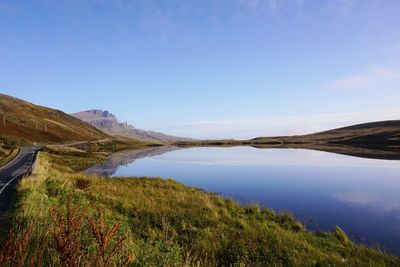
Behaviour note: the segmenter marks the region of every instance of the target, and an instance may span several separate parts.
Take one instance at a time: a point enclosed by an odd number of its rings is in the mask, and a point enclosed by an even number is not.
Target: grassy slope
[[[0,139],[7,143],[28,143],[34,141],[44,143],[60,143],[76,141],[93,140],[97,140],[109,137],[97,129],[61,111],[39,106],[2,94],[0,94]],[[5,116],[5,125],[4,123]]]
[[[369,144],[384,145],[400,145],[400,120],[395,120],[391,121],[384,121],[361,124],[351,126],[327,131],[306,135],[269,138],[263,137],[250,140],[254,143],[261,143],[270,141],[274,141],[290,143],[290,142],[303,143],[323,143],[346,144],[351,144],[355,145],[360,144],[371,145]]]
[[[230,146],[245,145],[260,148],[298,148],[318,150],[348,155],[371,158],[384,159],[400,159],[400,120],[385,121],[363,124],[306,135],[273,137],[261,137],[248,140],[232,140],[234,139],[220,140],[186,141],[177,143],[176,146]]]
[[[23,180],[19,188],[20,195],[16,212],[19,225],[30,224],[34,230],[31,235],[38,240],[44,233],[49,220],[49,209],[53,206],[65,206],[67,195],[72,195],[75,200],[88,207],[87,215],[93,214],[95,207],[100,206],[103,210],[107,221],[118,221],[120,226],[120,234],[129,236],[122,250],[113,260],[113,264],[118,264],[118,260],[130,255],[130,264],[138,266],[213,266],[217,265],[230,266],[258,265],[263,266],[396,266],[400,264],[398,259],[368,248],[353,244],[340,229],[327,233],[310,234],[290,216],[284,214],[278,215],[266,209],[261,209],[256,206],[241,206],[231,200],[188,187],[171,180],[141,178],[137,179],[111,179],[92,176],[88,177],[65,166],[67,164],[78,170],[84,165],[93,163],[91,157],[79,157],[70,151],[67,157],[45,153],[41,153],[33,176]],[[58,263],[57,253],[51,240],[44,250],[43,262],[47,265]],[[89,251],[96,245],[87,232],[82,231],[81,239],[86,251],[83,255],[90,255]]]
[[[7,164],[11,161],[18,155],[19,151],[20,150],[16,148],[14,149],[9,149],[1,147],[0,148],[0,167],[1,167]]]
[[[178,145],[238,145],[242,144],[247,145],[264,145],[301,144],[326,144],[367,145],[375,144],[380,146],[389,145],[400,146],[400,120],[395,120],[391,121],[382,121],[356,125],[307,135],[270,137],[260,137],[248,140],[212,140],[179,142]]]

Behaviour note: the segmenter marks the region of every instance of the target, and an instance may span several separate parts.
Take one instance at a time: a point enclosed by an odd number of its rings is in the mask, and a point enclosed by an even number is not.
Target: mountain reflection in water
[[[85,171],[85,174],[91,175],[95,175],[107,177],[113,176],[116,172],[120,166],[125,166],[134,162],[139,159],[144,158],[157,156],[165,153],[183,149],[175,146],[162,146],[164,147],[147,148],[145,149],[129,150],[115,153],[109,156],[105,162],[96,165],[92,167]]]

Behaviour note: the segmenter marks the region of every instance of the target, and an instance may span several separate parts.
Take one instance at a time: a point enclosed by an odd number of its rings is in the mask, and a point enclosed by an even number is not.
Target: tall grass
[[[48,153],[41,153],[38,158],[37,166],[32,176],[22,181],[19,188],[19,197],[16,209],[16,222],[22,227],[29,226],[31,239],[39,243],[49,237],[48,243],[42,250],[43,256],[41,261],[43,265],[67,265],[66,257],[59,253],[67,245],[56,240],[58,236],[66,236],[69,229],[70,246],[77,248],[70,264],[105,266],[129,265],[134,266],[399,266],[399,259],[374,249],[355,244],[349,240],[345,233],[339,227],[330,232],[313,234],[309,232],[289,214],[278,214],[255,205],[242,206],[228,199],[196,189],[187,187],[175,181],[156,178],[105,178],[83,175],[62,164],[55,156]],[[72,228],[64,228],[70,220]],[[29,245],[29,252],[34,249]]]
[[[4,166],[14,159],[18,154],[19,153],[19,149],[15,148],[8,149],[0,147],[0,167]]]

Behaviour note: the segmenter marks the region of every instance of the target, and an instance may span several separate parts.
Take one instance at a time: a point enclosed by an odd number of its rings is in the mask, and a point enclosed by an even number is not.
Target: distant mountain
[[[248,140],[234,140],[232,139],[218,140],[186,141],[175,143],[179,146],[229,146],[246,145],[261,148],[300,148],[318,150],[361,157],[383,159],[400,159],[400,120],[393,120],[389,121],[383,121],[360,124],[321,132],[305,135],[289,136],[267,137],[260,137]]]
[[[259,147],[275,147],[298,148],[302,148],[318,150],[348,155],[362,157],[380,159],[387,159],[400,160],[400,120],[392,120],[390,121],[383,121],[360,124],[311,134],[295,136],[269,137],[256,138],[248,141],[254,146]]]
[[[3,142],[10,142],[25,143],[29,142],[52,143],[61,143],[77,141],[93,141],[108,138],[109,136],[92,126],[80,120],[61,111],[48,108],[36,105],[4,94],[0,94],[0,140]]]
[[[119,136],[137,139],[145,141],[156,142],[166,142],[171,143],[188,140],[188,139],[172,136],[157,132],[149,131],[138,129],[131,125],[119,121],[116,116],[112,114],[108,111],[98,110],[89,110],[72,114],[71,115],[83,121],[88,123],[102,131],[110,135]]]
[[[338,144],[358,146],[373,146],[377,145],[382,146],[400,146],[400,120],[391,120],[389,121],[383,121],[360,124],[311,134],[295,136],[273,137],[263,137],[250,140],[254,143],[259,143],[259,144],[271,142],[286,143],[315,143]]]

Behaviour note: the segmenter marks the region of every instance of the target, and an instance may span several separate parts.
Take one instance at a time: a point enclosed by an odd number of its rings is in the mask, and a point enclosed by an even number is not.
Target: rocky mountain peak
[[[92,115],[90,116],[97,117],[99,119],[103,118],[108,119],[112,119],[117,120],[116,116],[108,111],[106,110],[96,109],[92,109],[94,110],[90,110],[82,112],[82,113],[86,113],[88,115]]]
[[[165,142],[173,142],[180,141],[185,139],[177,137],[166,135],[162,133],[155,132],[138,129],[131,125],[118,121],[117,117],[108,111],[106,110],[94,109],[72,114],[73,116],[82,120],[103,131],[108,134],[112,135],[130,137],[148,141]]]

